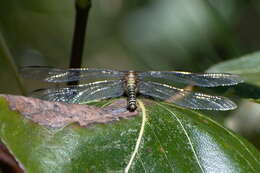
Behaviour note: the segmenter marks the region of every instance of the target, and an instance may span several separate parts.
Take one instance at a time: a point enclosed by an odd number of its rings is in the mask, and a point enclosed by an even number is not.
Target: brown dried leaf
[[[58,102],[51,102],[33,98],[21,96],[9,95],[0,95],[0,96],[5,98],[8,102],[11,110],[16,111],[23,115],[27,118],[38,124],[51,127],[63,127],[69,124],[77,122],[81,126],[87,127],[93,124],[103,123],[107,123],[119,120],[120,119],[126,119],[138,115],[137,111],[133,112],[129,112],[126,108],[126,99],[121,99],[117,100],[108,106],[104,108],[99,108],[94,106],[75,104],[70,104]]]

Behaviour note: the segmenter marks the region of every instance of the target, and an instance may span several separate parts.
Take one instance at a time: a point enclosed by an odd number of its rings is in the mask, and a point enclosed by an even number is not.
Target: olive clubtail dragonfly
[[[146,96],[172,103],[184,107],[192,109],[213,110],[218,110],[222,111],[235,109],[237,107],[235,103],[225,97],[219,96],[213,96],[201,93],[189,91],[165,84],[152,81],[150,79],[160,79],[202,87],[211,87],[235,85],[239,83],[243,82],[238,75],[223,73],[196,73],[177,71],[119,71],[107,69],[81,68],[62,69],[46,67],[31,66],[21,68],[22,77],[53,83],[62,83],[97,79],[97,81],[84,84],[72,85],[65,87],[57,87],[41,89],[34,92],[33,96],[45,100],[79,104],[111,98],[119,97],[125,95],[127,96],[127,109],[130,111],[135,111],[137,107],[136,104],[136,97],[139,95]]]

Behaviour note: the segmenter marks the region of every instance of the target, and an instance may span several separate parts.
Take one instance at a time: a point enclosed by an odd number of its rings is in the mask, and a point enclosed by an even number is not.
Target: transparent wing
[[[178,82],[197,86],[206,87],[226,86],[233,85],[243,82],[238,75],[231,74],[225,73],[195,73],[176,71],[150,71],[146,72],[142,72],[137,75],[141,79],[158,78],[170,80],[176,82]]]
[[[37,80],[41,80],[47,82],[52,82],[56,83],[61,82],[68,82],[82,80],[94,79],[105,78],[121,78],[124,74],[124,72],[106,69],[98,69],[84,68],[66,69],[62,69],[46,67],[36,66],[30,66],[26,67],[22,67],[20,71],[23,77]]]
[[[215,110],[220,110],[222,111],[235,109],[237,105],[227,98],[218,96],[212,96],[200,93],[195,93],[185,90],[177,88],[167,85],[154,82],[140,82],[139,85],[139,90],[140,94],[163,100],[167,102],[173,103],[177,105],[193,109]]]
[[[54,88],[42,89],[35,91],[31,96],[50,101],[64,102],[69,103],[85,103],[87,102],[100,100],[110,98],[118,97],[122,95],[123,95],[124,91],[123,81],[119,80],[113,80],[109,81],[101,81],[80,85],[73,85],[68,87],[60,88]]]

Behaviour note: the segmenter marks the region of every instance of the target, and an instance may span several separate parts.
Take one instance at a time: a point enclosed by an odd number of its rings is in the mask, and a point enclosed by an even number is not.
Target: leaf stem
[[[3,57],[10,66],[13,74],[16,80],[21,93],[23,94],[21,95],[26,95],[26,89],[24,87],[22,80],[19,75],[17,67],[14,61],[10,51],[3,36],[1,32],[0,33],[0,57]]]

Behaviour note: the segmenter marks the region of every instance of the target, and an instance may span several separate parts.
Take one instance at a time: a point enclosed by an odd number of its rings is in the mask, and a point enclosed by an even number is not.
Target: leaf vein
[[[144,133],[144,129],[146,122],[146,110],[142,101],[138,100],[138,104],[139,104],[142,111],[142,122],[141,127],[138,138],[136,142],[135,148],[132,154],[131,155],[130,161],[129,162],[125,169],[125,173],[128,173],[131,166],[132,166],[133,162],[134,159],[140,147],[142,138],[143,138]]]
[[[194,154],[194,156],[202,172],[204,173],[204,170],[199,160],[196,152],[189,136],[187,131],[183,125],[181,121],[173,112],[163,105],[159,103],[156,104],[158,104],[165,108],[169,113],[173,115],[174,118],[175,116],[175,118],[181,126],[183,131],[184,131],[185,135],[187,138],[191,147],[191,149]]]

